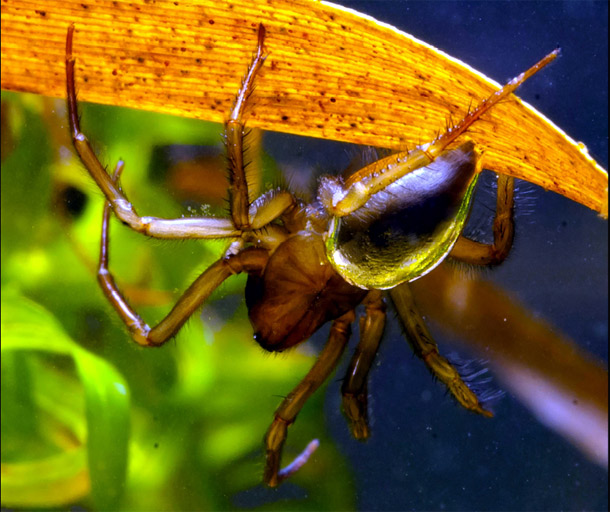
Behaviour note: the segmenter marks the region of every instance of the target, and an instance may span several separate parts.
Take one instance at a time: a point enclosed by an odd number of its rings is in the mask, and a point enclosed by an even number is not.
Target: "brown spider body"
[[[256,341],[265,349],[271,351],[282,351],[306,340],[324,324],[341,316],[356,307],[366,297],[367,291],[347,283],[331,266],[326,255],[322,235],[307,231],[300,231],[282,242],[272,254],[260,277],[252,274],[248,277],[246,289],[246,301]]]
[[[482,159],[473,142],[467,141],[449,151],[448,146],[499,101],[511,94],[522,82],[558,56],[556,50],[470,111],[460,122],[429,143],[376,161],[348,177],[323,177],[320,182],[316,201],[306,206],[287,191],[271,191],[251,202],[244,167],[244,140],[247,136],[243,118],[257,72],[264,64],[265,27],[259,25],[257,49],[224,128],[229,168],[229,219],[199,217],[167,219],[139,215],[120,187],[119,177],[124,165],[120,162],[111,176],[98,160],[80,126],[75,89],[75,61],[72,55],[74,26],[69,26],[66,43],[66,71],[69,118],[74,148],[107,200],[103,217],[98,280],[102,289],[138,345],[155,348],[170,340],[222,282],[237,273],[247,272],[246,301],[256,340],[267,351],[283,351],[306,340],[324,324],[331,322],[328,340],[308,374],[282,402],[265,437],[266,459],[264,482],[273,487],[303,466],[318,444],[312,441],[302,454],[281,470],[281,453],[289,428],[308,399],[333,372],[348,342],[357,305],[364,305],[364,314],[360,320],[360,338],[342,385],[343,409],[355,438],[364,440],[370,435],[367,417],[367,380],[385,327],[386,305],[381,289],[387,289],[413,351],[462,406],[481,415],[491,416],[448,360],[441,355],[417,309],[407,283],[423,275],[449,256],[471,263],[492,264],[501,262],[511,247],[513,236],[513,178],[499,175],[493,244],[481,244],[462,236],[477,176],[482,168]],[[159,323],[151,328],[125,300],[109,271],[109,223],[110,212],[131,229],[148,236],[167,239],[225,239],[232,242],[226,252],[193,282]]]

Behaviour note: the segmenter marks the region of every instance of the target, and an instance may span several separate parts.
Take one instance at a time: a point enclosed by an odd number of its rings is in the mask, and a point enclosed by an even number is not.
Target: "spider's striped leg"
[[[501,263],[507,256],[512,246],[514,235],[514,178],[499,174],[497,182],[497,194],[496,213],[494,218],[493,227],[494,240],[493,244],[485,244],[471,240],[462,235],[458,239],[450,253],[451,257],[466,263],[481,265],[495,265]]]
[[[384,329],[386,318],[386,307],[381,292],[373,289],[368,295],[363,302],[366,308],[366,316],[360,319],[360,341],[352,358],[342,387],[343,403],[343,410],[348,420],[352,433],[356,439],[363,440],[369,437],[370,433],[368,423],[367,392],[368,375],[378,349]]]
[[[248,99],[254,88],[254,83],[256,75],[262,66],[266,57],[264,50],[265,27],[260,23],[258,31],[258,46],[241,86],[236,96],[231,114],[225,124],[225,142],[229,168],[229,198],[231,218],[236,229],[241,230],[247,230],[251,227],[248,215],[250,202],[245,169],[248,162],[244,161],[246,130],[242,119]]]
[[[448,390],[462,406],[469,410],[491,418],[492,413],[484,409],[475,394],[465,383],[456,369],[447,359],[440,355],[438,348],[417,308],[408,283],[404,283],[390,290],[391,297],[397,311],[409,342],[415,354],[424,361],[431,373],[446,386]]]
[[[314,365],[302,381],[287,396],[275,412],[274,419],[265,436],[266,454],[266,464],[263,478],[265,483],[272,487],[276,486],[300,468],[306,462],[307,458],[317,446],[315,441],[309,444],[303,453],[292,463],[280,471],[281,455],[283,446],[287,436],[287,429],[295,420],[297,415],[309,398],[329,376],[335,368],[345,348],[351,332],[351,323],[355,317],[354,311],[350,311],[334,321],[331,327],[329,338],[325,346]]]

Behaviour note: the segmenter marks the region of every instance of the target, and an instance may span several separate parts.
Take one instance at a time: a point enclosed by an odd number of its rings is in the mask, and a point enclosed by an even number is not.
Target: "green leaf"
[[[2,292],[1,313],[2,356],[13,351],[26,351],[34,360],[39,352],[46,353],[47,363],[58,365],[56,355],[71,357],[78,371],[78,375],[84,389],[86,414],[81,412],[81,419],[86,418],[87,436],[85,445],[78,434],[78,418],[68,415],[58,398],[56,370],[52,376],[45,372],[32,372],[34,402],[40,406],[46,402],[52,404],[45,412],[42,407],[34,413],[40,423],[38,430],[53,438],[72,438],[72,446],[58,453],[31,460],[25,455],[23,460],[16,460],[2,464],[2,505],[7,506],[55,506],[71,503],[85,495],[90,489],[95,507],[101,511],[118,507],[125,484],[129,433],[129,398],[127,385],[121,375],[107,362],[83,349],[66,334],[61,325],[49,312],[37,304],[9,290]],[[3,425],[19,418],[2,418]],[[48,435],[49,428],[57,435]],[[7,372],[16,377],[19,372]]]

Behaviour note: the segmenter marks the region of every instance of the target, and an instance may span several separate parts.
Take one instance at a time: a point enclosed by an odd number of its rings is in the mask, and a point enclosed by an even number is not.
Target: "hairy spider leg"
[[[312,447],[311,443],[295,460],[299,461],[296,470],[292,463],[280,471],[281,457],[283,446],[287,436],[287,429],[295,420],[298,414],[306,402],[334,370],[345,348],[351,333],[351,324],[355,318],[355,314],[353,310],[333,321],[327,342],[315,363],[303,380],[296,386],[282,402],[275,412],[274,419],[265,436],[266,456],[266,462],[263,479],[265,483],[271,487],[275,487],[292,474],[306,462],[306,457]]]
[[[382,293],[378,290],[372,290],[363,301],[366,313],[360,320],[360,340],[349,366],[341,389],[343,409],[344,413],[348,420],[350,429],[354,437],[359,440],[364,440],[369,437],[367,387],[369,373],[379,347],[386,321],[386,308]]]
[[[329,185],[329,191],[322,191],[321,198],[325,207],[330,214],[337,217],[346,216],[364,205],[373,195],[412,171],[427,166],[445,151],[447,147],[461,135],[488,110],[511,94],[526,80],[554,60],[560,53],[560,49],[555,49],[529,69],[511,80],[503,87],[481,103],[477,108],[471,111],[456,125],[447,129],[444,133],[431,142],[418,147],[413,150],[398,153],[377,161],[369,165],[352,175],[343,183],[336,181]]]
[[[231,218],[236,229],[246,230],[250,227],[249,210],[249,196],[245,170],[244,151],[246,133],[244,123],[242,119],[248,99],[253,91],[255,78],[266,58],[264,51],[264,40],[266,31],[263,25],[259,23],[257,49],[234,101],[234,105],[229,118],[225,124],[225,143],[229,167],[229,198]]]
[[[494,416],[491,412],[483,408],[474,392],[468,387],[452,364],[440,354],[436,343],[433,339],[416,305],[408,283],[404,283],[390,290],[390,295],[413,351],[426,365],[434,377],[441,381],[460,404],[467,409],[481,414],[487,417]]]
[[[72,54],[75,25],[70,25],[67,32],[65,65],[66,69],[67,97],[70,128],[73,144],[83,164],[105,196],[117,218],[134,230],[152,237],[168,239],[186,239],[235,238],[241,235],[241,230],[236,229],[231,219],[225,219],[198,217],[174,219],[166,219],[155,217],[140,217],[132,204],[116,184],[96,156],[87,138],[81,131],[78,113],[75,84],[75,59]]]
[[[511,249],[514,237],[514,178],[504,175],[498,175],[497,184],[497,192],[496,211],[493,223],[493,232],[494,240],[492,244],[487,244],[474,241],[461,234],[449,255],[454,258],[466,263],[481,265],[496,265],[504,261]]]

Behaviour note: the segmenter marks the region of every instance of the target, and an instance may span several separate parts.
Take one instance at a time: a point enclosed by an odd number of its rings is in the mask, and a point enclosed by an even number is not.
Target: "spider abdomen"
[[[347,216],[333,218],[326,244],[327,255],[334,269],[353,285],[368,289],[386,289],[417,278],[429,272],[446,257],[460,234],[467,219],[475,185],[478,177],[477,163],[479,155],[472,142],[466,142],[458,148],[445,153],[427,166],[410,172],[378,193],[374,194],[362,208]]]
[[[246,289],[246,301],[256,340],[266,351],[282,351],[307,339],[325,323],[335,319],[357,306],[363,299],[367,292],[346,282],[333,269],[327,260],[322,237],[315,233],[302,231],[285,240],[272,254],[261,276],[249,275]]]

